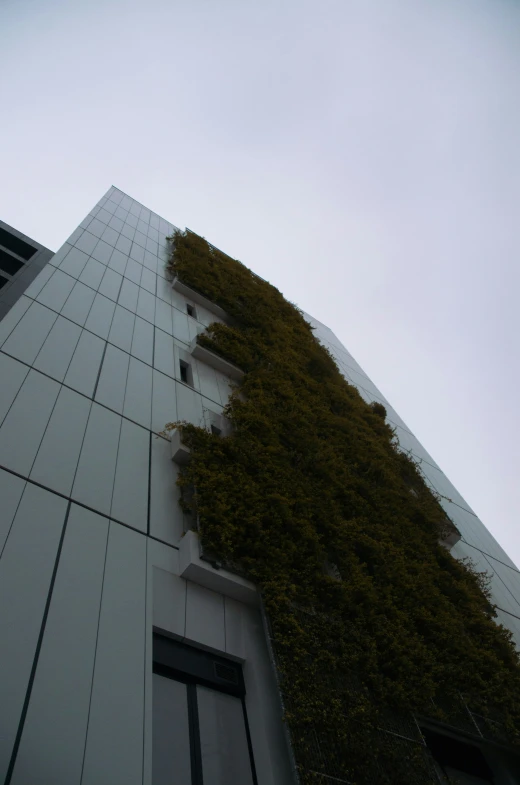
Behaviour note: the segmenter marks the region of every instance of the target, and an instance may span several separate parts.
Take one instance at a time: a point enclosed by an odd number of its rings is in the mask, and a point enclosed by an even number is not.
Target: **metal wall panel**
[[[28,364],[32,363],[35,359],[57,318],[57,313],[34,301],[27,312],[18,323],[2,347],[3,351]]]
[[[149,465],[149,447],[150,435],[148,431],[123,418],[120,436],[111,512],[111,516],[144,532],[147,531]]]
[[[29,371],[28,367],[7,355],[0,352],[0,377],[1,381],[0,390],[0,425],[1,425],[25,379]]]
[[[84,327],[103,339],[107,339],[111,325],[115,307],[115,303],[97,292],[95,297],[86,322]]]
[[[0,561],[0,627],[9,634],[0,635],[0,707],[0,781],[3,782],[8,768],[22,712],[56,559],[67,507],[66,500],[29,483],[23,495]]]
[[[154,367],[158,370],[167,375],[175,378],[174,353],[174,341],[172,336],[155,327],[155,340]]]
[[[36,299],[43,305],[52,310],[59,312],[65,303],[75,283],[75,279],[65,273],[61,269],[56,269]]]
[[[186,617],[186,639],[220,651],[225,651],[224,596],[187,580]]]
[[[12,524],[15,515],[26,484],[24,480],[10,473],[0,469],[0,495],[2,510],[0,517],[0,558]]]
[[[64,380],[65,384],[89,397],[92,397],[98,377],[99,370],[106,343],[98,337],[85,330],[81,334]]]
[[[135,319],[135,315],[119,305],[116,305],[108,340],[117,347],[126,352],[130,352],[132,341]]]
[[[80,785],[96,646],[97,633],[109,523],[108,519],[72,504],[69,517],[30,701],[12,780],[12,785]]]
[[[152,438],[151,449],[151,477],[150,500],[150,534],[165,542],[176,545],[184,532],[183,515],[179,505],[180,492],[176,484],[177,474],[177,468],[171,460],[171,446],[168,440],[161,438]]]
[[[130,358],[123,412],[124,416],[135,421],[144,427],[150,429],[152,394],[152,368],[133,357]]]
[[[32,369],[27,376],[0,429],[0,464],[23,475],[28,476],[60,389],[60,385],[54,381]]]
[[[110,528],[103,589],[89,723],[86,745],[82,785],[137,785],[142,783],[145,657],[146,541],[142,535],[112,522]]]
[[[59,315],[45,341],[34,363],[33,367],[50,376],[58,381],[62,382],[65,376],[79,339],[82,330],[77,325]]]
[[[160,433],[164,428],[166,424],[177,420],[176,394],[175,380],[155,370],[154,369],[153,374],[152,409],[151,429],[156,433]]]
[[[130,357],[127,353],[109,344],[106,350],[99,380],[95,397],[96,401],[122,414],[125,395],[129,361]]]
[[[76,282],[72,291],[61,311],[61,315],[74,322],[80,326],[84,326],[93,304],[96,294],[91,288],[78,281]]]
[[[153,353],[154,329],[152,325],[138,316],[136,316],[131,349],[131,354],[149,365],[153,365]]]
[[[30,478],[51,489],[68,496],[71,490],[88,419],[92,401],[62,386],[31,471]]]
[[[88,506],[105,514],[110,513],[119,440],[121,417],[105,408],[94,403],[91,410],[72,492],[72,498]]]

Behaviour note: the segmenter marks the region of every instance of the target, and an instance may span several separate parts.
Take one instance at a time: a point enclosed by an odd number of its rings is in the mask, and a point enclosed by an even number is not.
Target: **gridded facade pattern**
[[[227,378],[194,360],[188,352],[190,341],[216,318],[197,305],[195,318],[187,314],[187,300],[172,289],[163,272],[170,224],[112,187],[37,277],[0,324],[0,494],[3,502],[0,523],[0,623],[9,633],[0,644],[0,781],[9,783],[106,785],[151,783],[152,633],[154,627],[173,637],[248,663],[245,673],[249,719],[259,784],[291,781],[278,700],[258,610],[179,577],[178,543],[187,527],[178,503],[175,464],[171,462],[170,442],[159,434],[167,422],[182,419],[209,427],[212,414],[221,412],[230,390]],[[180,379],[180,360],[191,364],[193,387]]]
[[[37,785],[150,785],[152,781],[152,692],[153,631],[244,663],[245,697],[258,785],[282,785],[295,782],[281,722],[278,692],[269,657],[262,620],[255,607],[181,576],[182,537],[189,525],[180,508],[170,442],[160,434],[168,421],[185,420],[209,428],[229,398],[230,379],[191,356],[190,343],[217,317],[173,290],[164,273],[168,237],[174,226],[112,187],[14,304],[0,324],[0,625],[9,632],[0,641],[0,782]],[[452,551],[459,557],[470,555],[479,568],[493,573],[493,593],[501,621],[520,637],[520,584],[518,570],[331,331],[310,318],[319,339],[332,351],[347,379],[357,386],[366,401],[379,400],[385,405],[403,448],[412,451],[463,537]],[[182,378],[181,363],[190,364],[189,384]]]

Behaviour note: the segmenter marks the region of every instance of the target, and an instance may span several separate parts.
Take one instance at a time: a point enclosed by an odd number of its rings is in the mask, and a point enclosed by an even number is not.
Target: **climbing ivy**
[[[520,663],[508,630],[495,622],[485,577],[474,572],[470,564],[455,560],[439,542],[451,524],[412,460],[400,451],[382,405],[368,405],[342,376],[329,352],[317,340],[301,312],[275,288],[189,230],[173,234],[168,271],[227,311],[229,323],[214,323],[198,341],[244,370],[243,382],[233,392],[224,413],[233,426],[231,435],[223,439],[189,423],[177,424],[193,456],[178,480],[181,487],[196,487],[193,497],[204,546],[225,563],[237,566],[261,588],[269,619],[288,725],[303,782],[325,782],[312,772],[324,772],[359,785],[430,782],[420,736],[403,751],[397,742],[401,736],[414,740],[412,731],[391,737],[392,722],[410,723],[411,712],[449,722],[460,709],[460,695],[485,717],[496,711],[505,733],[515,743],[520,715]]]

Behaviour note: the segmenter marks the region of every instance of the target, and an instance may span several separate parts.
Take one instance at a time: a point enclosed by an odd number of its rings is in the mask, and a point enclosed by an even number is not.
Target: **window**
[[[7,282],[8,284],[8,279],[0,275],[0,290]]]
[[[0,248],[0,269],[12,276],[16,274],[24,265],[23,263],[7,252]]]
[[[240,665],[154,633],[153,697],[152,784],[160,785],[257,785],[244,697],[245,689]]]
[[[221,429],[216,426],[212,424],[211,423],[210,430],[211,428],[211,433],[216,436],[220,436],[221,434]]]
[[[502,783],[519,781],[515,779],[510,779],[511,775],[517,776],[519,771],[518,766],[518,760],[499,748],[493,748],[487,745],[481,740],[474,740],[458,738],[454,735],[448,735],[429,728],[421,728],[426,744],[434,759],[441,783],[457,782],[461,785],[498,785]]]
[[[183,382],[193,387],[193,377],[191,367],[189,364],[182,360],[180,360],[180,377]]]
[[[187,312],[189,316],[196,319],[197,317],[196,310],[194,306],[189,304],[187,304]]]
[[[0,245],[16,254],[26,260],[28,260],[35,254],[37,249],[27,243],[4,229],[0,227]]]

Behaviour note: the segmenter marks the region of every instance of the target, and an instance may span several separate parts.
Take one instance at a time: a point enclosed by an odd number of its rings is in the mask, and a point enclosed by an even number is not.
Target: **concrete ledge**
[[[190,449],[182,442],[180,429],[173,430],[171,436],[171,454],[172,460],[178,464],[185,464],[190,460],[191,454]]]
[[[200,552],[200,543],[198,535],[192,531],[188,531],[180,541],[179,548],[179,575],[185,579],[240,602],[250,605],[259,606],[259,595],[253,583],[224,569],[218,569],[201,559]]]
[[[439,539],[439,543],[449,551],[461,540],[461,534],[457,528],[450,519],[446,520],[447,527],[446,531],[443,536]]]
[[[244,375],[243,371],[223,358],[201,345],[195,339],[190,346],[190,351],[193,357],[236,381],[240,381]]]
[[[452,532],[443,538],[439,539],[439,543],[449,551],[461,540],[461,535],[458,531],[456,532]]]
[[[198,292],[185,285],[178,277],[175,277],[172,282],[172,288],[189,299],[199,304],[226,322],[230,321],[228,314],[219,306],[202,295]]]

